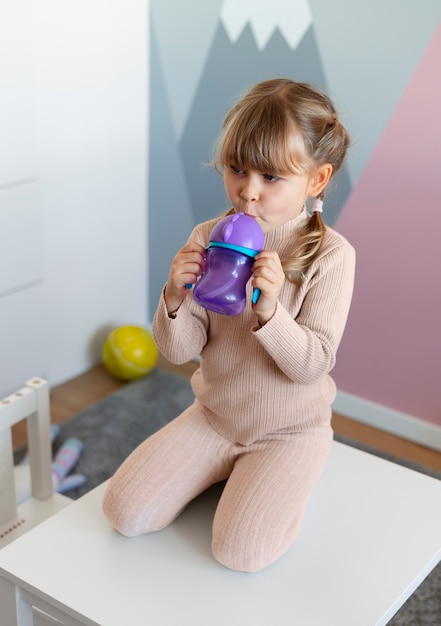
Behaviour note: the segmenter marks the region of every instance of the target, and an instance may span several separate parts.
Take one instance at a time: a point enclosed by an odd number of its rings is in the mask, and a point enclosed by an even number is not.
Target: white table
[[[124,538],[111,530],[101,511],[104,484],[0,551],[0,601],[2,626],[58,623],[40,615],[33,621],[33,604],[68,626],[81,624],[107,626],[143,625],[162,626],[269,626],[380,626],[386,624],[413,591],[441,559],[441,482],[335,442],[329,463],[311,498],[299,538],[286,555],[273,565],[257,574],[247,574],[230,571],[218,564],[210,554],[211,522],[220,488],[215,487],[192,503],[170,527],[157,533],[133,539]]]

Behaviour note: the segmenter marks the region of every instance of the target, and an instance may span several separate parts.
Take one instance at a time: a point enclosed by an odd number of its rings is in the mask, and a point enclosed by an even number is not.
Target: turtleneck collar
[[[309,218],[306,208],[305,206],[302,212],[294,218],[283,224],[265,233],[265,249],[276,249],[278,244],[280,244],[287,240],[291,240],[301,228],[302,228]]]

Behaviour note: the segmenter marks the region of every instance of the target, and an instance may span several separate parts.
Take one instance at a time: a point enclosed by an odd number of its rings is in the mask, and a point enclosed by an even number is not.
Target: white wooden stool
[[[68,498],[54,492],[52,478],[52,457],[50,427],[49,387],[47,381],[37,377],[28,381],[23,387],[7,397],[0,399],[0,549],[73,501]],[[17,508],[16,502],[16,493],[14,480],[13,456],[11,427],[26,418],[27,422],[31,488],[31,497]]]
[[[426,476],[335,442],[329,462],[311,497],[301,532],[295,544],[278,562],[257,574],[245,574],[228,570],[217,563],[211,555],[211,524],[220,487],[213,488],[194,501],[171,526],[162,531],[132,539],[122,537],[111,529],[101,510],[105,483],[0,551],[0,605],[5,626],[22,626],[63,623],[67,626],[121,626],[129,624],[148,626],[244,626],[380,626],[385,625],[441,558],[441,481]]]

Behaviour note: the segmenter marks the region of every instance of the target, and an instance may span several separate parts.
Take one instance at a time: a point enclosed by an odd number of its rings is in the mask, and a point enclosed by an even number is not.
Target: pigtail
[[[312,160],[315,164],[328,163],[332,165],[332,176],[340,169],[350,143],[350,138],[347,131],[340,121],[337,113],[331,101],[323,94],[316,91],[312,91],[321,106],[310,106],[298,107],[296,111],[296,122],[301,127],[310,147]],[[282,264],[287,278],[296,284],[300,284],[304,281],[307,271],[319,254],[326,232],[326,226],[323,219],[321,206],[325,195],[325,189],[318,196],[320,204],[318,209],[312,209],[312,213],[302,232],[300,233],[291,256]]]
[[[306,274],[309,268],[318,255],[322,245],[326,231],[326,226],[320,212],[315,211],[310,216],[303,230],[297,238],[295,247],[291,256],[282,262],[282,266],[286,276],[290,281],[296,284],[301,284],[305,279]]]

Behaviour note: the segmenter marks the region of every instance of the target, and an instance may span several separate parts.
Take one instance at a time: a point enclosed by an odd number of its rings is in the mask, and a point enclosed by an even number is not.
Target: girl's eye
[[[263,178],[268,181],[271,182],[273,182],[279,180],[279,177],[269,174],[263,174]]]
[[[238,174],[242,174],[243,172],[243,170],[241,170],[237,167],[234,165],[230,165],[230,168],[234,173]]]

